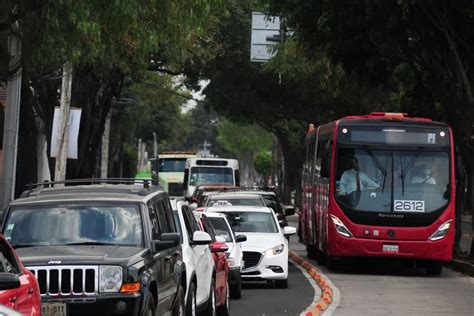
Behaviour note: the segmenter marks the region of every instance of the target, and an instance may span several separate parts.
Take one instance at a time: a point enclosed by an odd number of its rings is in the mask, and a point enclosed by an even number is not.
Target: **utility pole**
[[[19,36],[15,33],[19,27],[16,21],[12,32],[8,38],[8,50],[10,58],[9,63],[9,74],[7,86],[7,99],[5,111],[5,119],[3,141],[3,165],[2,178],[0,182],[0,212],[8,205],[10,201],[14,199],[18,141],[19,119],[19,115],[21,95],[21,88],[22,72],[20,60],[21,60],[21,42]]]
[[[71,96],[72,76],[73,68],[71,62],[65,62],[63,66],[60,109],[59,120],[58,147],[58,151],[55,164],[55,181],[64,181],[66,176],[67,158],[68,148],[70,105]]]
[[[106,119],[103,136],[102,135],[101,157],[101,178],[107,178],[108,176],[108,172],[109,150],[110,129],[111,119],[111,113],[110,111]]]
[[[142,163],[141,165],[142,155],[142,140],[143,139],[139,138],[138,143],[138,147],[137,154],[138,152],[137,162],[137,173],[141,172],[142,171],[141,169]]]

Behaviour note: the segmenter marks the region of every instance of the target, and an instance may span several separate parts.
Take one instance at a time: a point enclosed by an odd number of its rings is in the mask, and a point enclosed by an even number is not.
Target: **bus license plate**
[[[398,253],[399,251],[399,247],[398,245],[388,244],[384,244],[383,247],[383,252],[386,253]]]
[[[62,302],[56,302],[54,303],[42,303],[41,306],[41,315],[44,316],[66,316],[67,314],[67,304]]]

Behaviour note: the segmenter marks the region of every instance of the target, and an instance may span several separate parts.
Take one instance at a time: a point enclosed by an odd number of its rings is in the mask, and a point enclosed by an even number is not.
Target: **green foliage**
[[[272,156],[269,152],[265,151],[260,151],[255,157],[253,162],[255,170],[262,176],[266,177],[267,176],[271,175],[272,167]]]
[[[235,123],[225,119],[223,119],[218,122],[217,127],[218,132],[217,141],[221,146],[236,157],[242,159],[249,154],[252,157],[258,152],[262,150],[266,150],[270,149],[272,142],[272,135],[257,125],[246,125]]]

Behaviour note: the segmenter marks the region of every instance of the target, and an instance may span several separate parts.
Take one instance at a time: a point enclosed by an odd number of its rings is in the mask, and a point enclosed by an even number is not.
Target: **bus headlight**
[[[118,292],[122,285],[122,281],[123,275],[121,266],[100,266],[99,277],[99,292]]]
[[[283,252],[284,248],[284,245],[282,244],[278,244],[280,245],[275,246],[270,249],[268,249],[265,253],[266,256],[270,256],[277,255]]]
[[[446,236],[450,228],[452,220],[449,220],[441,225],[434,234],[432,234],[429,238],[429,240],[434,241],[440,240]]]
[[[332,221],[335,226],[337,232],[341,235],[349,238],[353,237],[353,235],[339,218],[333,215],[331,215],[331,217]]]

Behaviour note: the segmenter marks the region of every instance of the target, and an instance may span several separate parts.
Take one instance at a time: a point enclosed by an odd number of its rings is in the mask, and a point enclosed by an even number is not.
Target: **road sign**
[[[266,62],[276,54],[276,52],[272,50],[272,46],[280,42],[281,40],[280,35],[280,21],[279,17],[273,16],[268,16],[260,12],[252,12],[252,23],[251,46],[250,58],[251,62]]]

